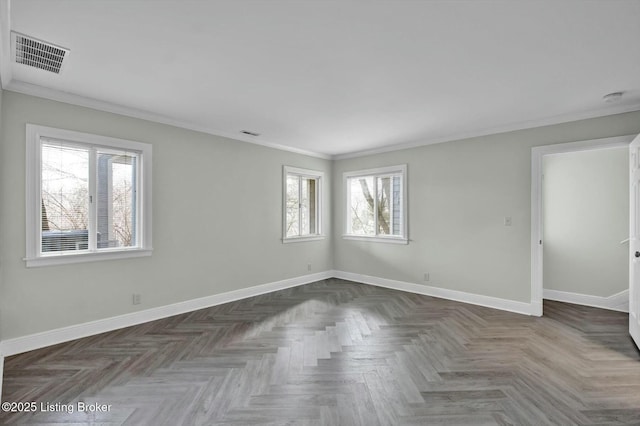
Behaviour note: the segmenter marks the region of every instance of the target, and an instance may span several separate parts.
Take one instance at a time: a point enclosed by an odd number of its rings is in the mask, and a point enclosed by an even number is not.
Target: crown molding
[[[0,0],[0,87],[6,90],[116,114],[163,124],[267,147],[279,150],[329,160],[338,160],[361,157],[448,142],[564,123],[619,114],[636,111],[640,111],[640,103],[598,109],[554,116],[488,128],[450,134],[432,138],[426,137],[411,141],[369,149],[332,155],[293,147],[248,136],[238,133],[232,133],[151,112],[52,89],[13,79],[11,64],[11,22],[10,18],[11,0]]]
[[[588,119],[620,114],[629,112],[640,111],[640,104],[635,103],[630,105],[625,105],[575,113],[558,115],[536,120],[532,120],[484,129],[458,133],[436,138],[429,138],[377,148],[336,155],[331,156],[333,160],[338,160],[361,157],[390,152],[402,150],[435,144],[479,137],[492,135],[553,125]]]
[[[558,115],[537,120],[532,120],[474,131],[458,133],[436,138],[429,138],[388,146],[342,154],[332,155],[301,149],[263,140],[257,140],[252,137],[223,131],[205,126],[200,125],[143,110],[81,96],[15,80],[7,80],[5,76],[11,71],[5,71],[6,61],[0,68],[0,79],[2,83],[2,88],[6,90],[97,110],[172,126],[249,143],[283,151],[329,160],[341,160],[397,151],[429,145],[529,129],[631,112],[640,111],[640,104],[622,105],[616,107],[569,114]],[[8,4],[8,0],[0,0],[0,13],[4,12],[1,7]],[[4,28],[0,33],[0,44],[4,43]],[[0,49],[0,59],[4,58],[5,49]]]
[[[266,147],[308,156],[331,160],[333,156],[316,152],[287,146],[263,140],[257,140],[253,137],[223,131],[206,126],[196,124],[147,111],[116,104],[53,89],[16,80],[3,80],[3,89],[10,91],[51,100],[134,118],[163,124],[245,142]]]
[[[6,88],[7,83],[12,80],[11,62],[10,35],[10,0],[0,0],[0,85],[3,89]]]

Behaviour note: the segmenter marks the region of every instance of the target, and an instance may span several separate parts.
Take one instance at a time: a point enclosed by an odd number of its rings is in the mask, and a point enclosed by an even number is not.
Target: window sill
[[[396,244],[406,244],[410,243],[408,239],[403,237],[390,237],[372,236],[356,235],[346,234],[341,237],[346,240],[351,240],[373,242],[378,242]]]
[[[314,241],[323,240],[327,237],[324,235],[310,235],[312,236],[291,237],[281,239],[284,244],[308,241]]]
[[[152,249],[130,249],[128,250],[120,250],[73,254],[56,254],[24,259],[27,267],[36,267],[58,265],[78,263],[120,259],[152,256]]]

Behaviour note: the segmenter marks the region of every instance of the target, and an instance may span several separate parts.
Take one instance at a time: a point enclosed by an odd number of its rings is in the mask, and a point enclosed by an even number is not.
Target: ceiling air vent
[[[12,31],[12,38],[14,49],[14,57],[16,63],[23,64],[58,74],[60,72],[64,58],[68,55],[69,50],[35,38],[18,33]]]

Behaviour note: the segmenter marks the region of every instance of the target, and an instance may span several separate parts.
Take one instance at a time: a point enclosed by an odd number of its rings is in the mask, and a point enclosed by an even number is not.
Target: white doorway
[[[630,258],[629,279],[629,331],[637,347],[640,348],[640,315],[637,313],[640,308],[640,134],[631,143],[629,147],[629,176],[630,180],[629,191],[630,210],[629,233],[629,254]]]
[[[543,160],[560,154],[616,148],[627,148],[635,136],[618,137],[592,140],[536,147],[532,148],[532,184],[531,203],[532,207],[531,240],[532,267],[531,272],[531,297],[532,311],[534,315],[541,316],[543,312],[543,307],[542,303],[545,293],[543,286],[544,276],[544,248],[543,191]],[[577,294],[558,291],[546,290],[547,298],[595,306],[597,297],[590,297],[585,295],[582,299],[576,299]],[[563,300],[565,295],[571,295],[571,299]],[[620,240],[629,236],[621,235]]]

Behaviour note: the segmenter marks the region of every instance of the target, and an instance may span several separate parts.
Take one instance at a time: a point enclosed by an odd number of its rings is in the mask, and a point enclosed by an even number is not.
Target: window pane
[[[42,252],[60,252],[74,250],[88,250],[89,189],[88,189],[89,151],[54,142],[48,142],[42,145],[41,154],[41,196]]]
[[[378,225],[377,233],[383,235],[390,235],[393,228],[390,203],[391,185],[392,177],[377,177],[377,227]]]
[[[97,249],[120,247],[132,247],[137,245],[136,238],[136,176],[137,158],[136,153],[111,151],[107,152],[98,151],[96,160],[97,176],[96,182],[97,216]]]
[[[299,176],[289,176],[288,174],[287,179],[286,204],[286,237],[297,236],[300,234],[299,223],[299,211],[300,207],[299,192]]]
[[[301,178],[302,186],[301,213],[301,235],[317,234],[316,227],[316,178]]]
[[[402,180],[401,176],[394,176],[392,182],[392,219],[393,229],[392,231],[393,235],[401,235],[402,223],[403,219],[402,208]]]
[[[373,210],[374,208],[374,201],[372,193],[373,190],[374,178],[370,176],[368,177],[349,178],[350,192],[350,217],[351,233],[358,235],[375,235]]]

